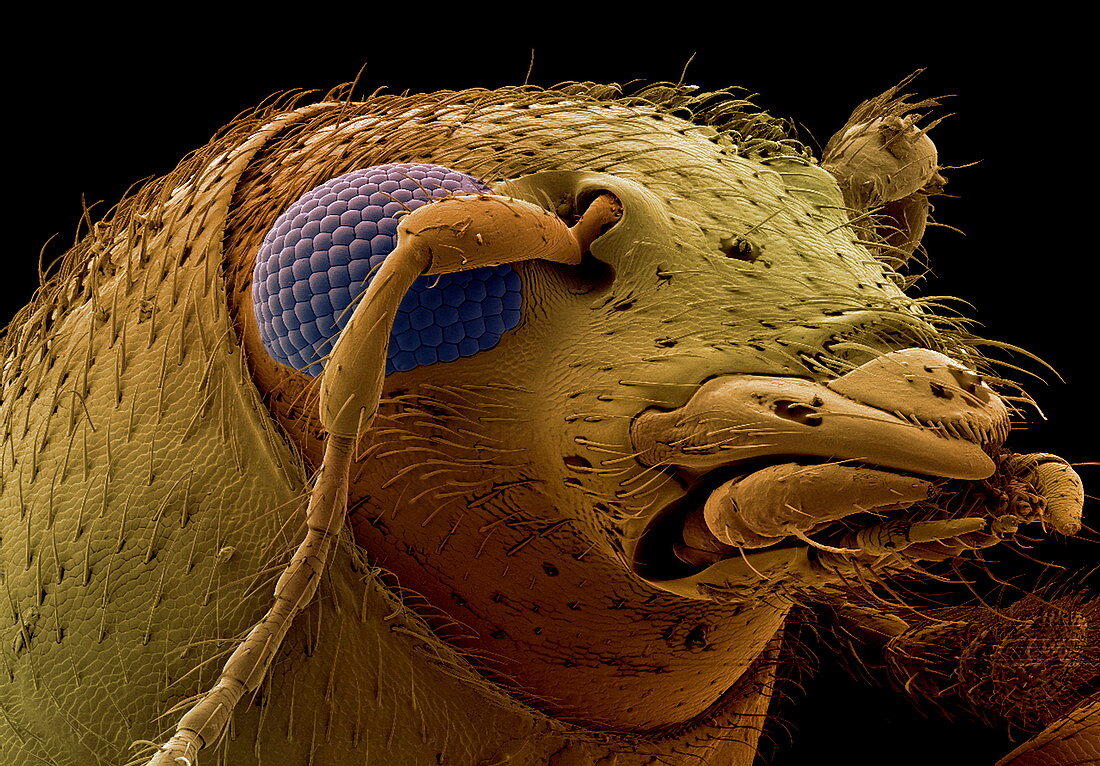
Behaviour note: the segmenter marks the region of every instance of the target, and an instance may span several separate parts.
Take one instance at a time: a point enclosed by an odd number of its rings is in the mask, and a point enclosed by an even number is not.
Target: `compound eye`
[[[336,177],[308,192],[281,214],[261,244],[254,270],[252,303],[264,348],[277,361],[313,376],[320,375],[326,356],[352,315],[353,303],[366,288],[381,262],[394,250],[399,217],[431,201],[455,193],[491,193],[489,187],[475,177],[438,165],[422,163],[396,163],[365,168]],[[521,286],[519,275],[510,264],[418,278],[399,305],[390,339],[385,374],[440,362],[450,362],[496,346],[505,332],[516,327],[520,320]]]

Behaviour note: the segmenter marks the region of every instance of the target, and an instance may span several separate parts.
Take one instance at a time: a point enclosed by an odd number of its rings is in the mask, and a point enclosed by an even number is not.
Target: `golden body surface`
[[[168,763],[177,755],[204,764],[751,764],[767,713],[786,616],[807,593],[853,609],[870,581],[1009,540],[1017,526],[1039,522],[1067,535],[1080,529],[1080,482],[1062,460],[1008,453],[1010,414],[966,330],[906,293],[900,269],[923,233],[928,198],[941,183],[934,149],[893,92],[856,113],[819,163],[775,121],[730,94],[688,95],[676,86],[654,86],[632,96],[587,83],[554,89],[512,88],[272,105],[240,120],[93,229],[4,335],[0,460],[0,562],[11,615],[0,695],[0,750],[13,764]],[[493,194],[427,206],[444,224],[410,212],[390,264],[395,274],[418,220],[475,233],[433,264],[513,263],[524,289],[521,319],[493,349],[382,376],[391,312],[382,284],[361,303],[320,378],[275,361],[265,350],[252,308],[256,254],[276,218],[305,193],[340,174],[389,162],[450,167],[484,180]],[[1038,500],[1013,512],[958,511],[959,487],[999,479]],[[892,152],[896,167],[867,166],[887,146]],[[898,636],[910,627],[884,615]]]

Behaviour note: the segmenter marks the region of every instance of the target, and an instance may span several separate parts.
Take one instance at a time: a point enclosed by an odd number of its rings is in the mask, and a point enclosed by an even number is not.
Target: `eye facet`
[[[362,169],[333,178],[304,195],[280,215],[262,243],[254,269],[253,292],[254,311],[264,347],[275,360],[315,376],[321,373],[323,361],[351,316],[349,308],[370,282],[374,272],[395,246],[398,217],[434,200],[456,192],[492,192],[477,178],[436,164],[396,163]],[[398,307],[390,340],[385,374],[439,362],[447,362],[491,348],[520,321],[521,281],[512,265],[502,265],[418,279]]]

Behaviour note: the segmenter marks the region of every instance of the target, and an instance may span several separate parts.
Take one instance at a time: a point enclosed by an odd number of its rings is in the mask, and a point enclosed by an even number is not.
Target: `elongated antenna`
[[[333,349],[321,379],[320,420],[327,433],[321,466],[306,509],[307,533],[275,586],[273,604],[231,654],[216,682],[182,717],[174,734],[148,762],[146,766],[194,766],[198,751],[215,745],[222,738],[233,710],[246,693],[256,690],[266,674],[295,618],[303,611],[315,595],[347,513],[348,477],[358,430],[370,426],[381,396],[389,340],[398,305],[410,287],[421,275],[442,274],[538,258],[576,266],[593,240],[622,216],[621,204],[611,193],[602,194],[571,229],[558,216],[528,202],[487,194],[451,196],[421,207],[404,217],[398,227],[398,242],[363,295]]]

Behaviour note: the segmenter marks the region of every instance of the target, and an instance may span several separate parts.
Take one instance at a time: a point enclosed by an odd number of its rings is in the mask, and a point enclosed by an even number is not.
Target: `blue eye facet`
[[[351,316],[350,306],[363,291],[380,264],[396,245],[397,215],[454,192],[492,192],[488,187],[472,176],[437,165],[402,163],[370,167],[333,178],[304,195],[279,217],[261,245],[254,270],[253,304],[263,344],[273,359],[315,376],[320,374],[324,359]],[[520,317],[521,287],[519,276],[509,264],[417,279],[400,304],[390,338],[386,374],[472,355],[495,346],[505,332],[517,326]]]

